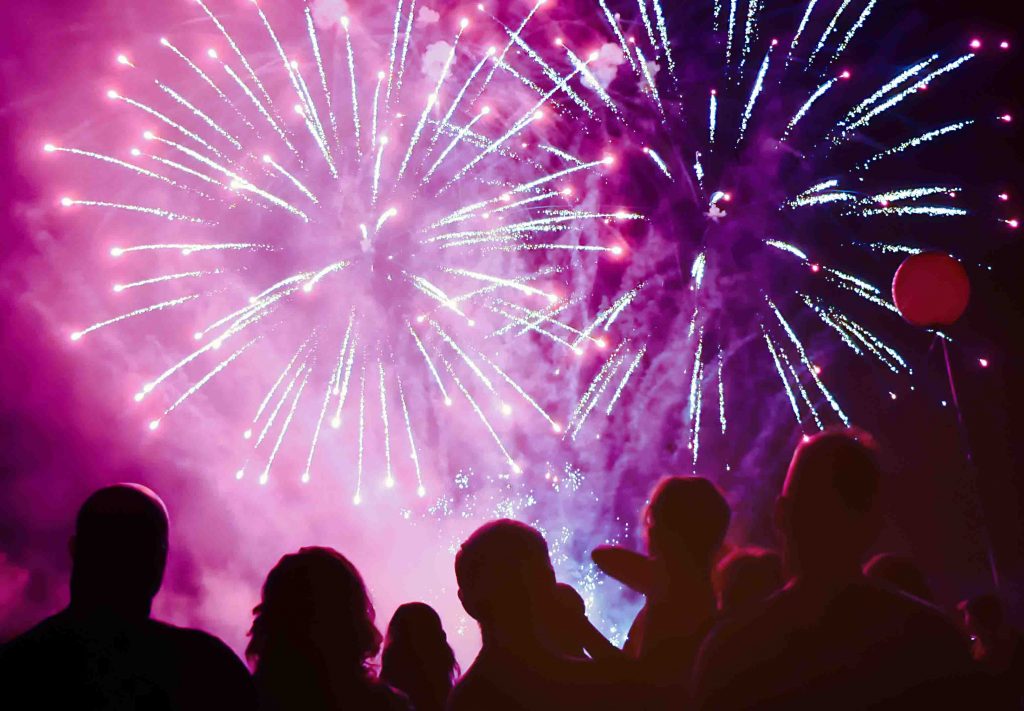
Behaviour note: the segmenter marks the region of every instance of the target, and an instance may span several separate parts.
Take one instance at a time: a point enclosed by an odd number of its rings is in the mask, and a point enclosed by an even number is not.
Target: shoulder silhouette
[[[223,642],[204,632],[176,627],[150,619],[151,601],[160,589],[168,552],[168,517],[164,505],[152,491],[136,484],[122,484],[98,490],[81,506],[70,546],[72,559],[71,602],[67,608],[6,645],[0,653],[0,686],[4,691],[4,709],[74,708],[79,709],[191,709],[256,708],[253,688],[245,666]]]

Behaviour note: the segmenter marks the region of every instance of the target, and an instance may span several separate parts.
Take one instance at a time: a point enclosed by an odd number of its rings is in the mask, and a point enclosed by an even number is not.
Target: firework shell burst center
[[[327,468],[354,470],[354,503],[363,501],[365,475],[371,468],[388,490],[401,478],[421,497],[429,485],[421,452],[457,448],[450,439],[442,447],[444,410],[457,406],[484,434],[483,439],[512,475],[523,472],[504,436],[512,409],[536,415],[547,434],[561,432],[559,421],[518,382],[511,368],[533,348],[578,354],[594,336],[557,318],[576,287],[566,273],[583,261],[620,256],[608,225],[640,216],[603,209],[586,188],[603,183],[611,161],[598,146],[591,155],[577,154],[572,112],[564,102],[589,59],[558,75],[537,56],[520,57],[521,32],[481,9],[471,20],[399,4],[394,13],[349,13],[344,5],[233,8],[219,15],[212,3],[196,2],[197,17],[215,39],[201,48],[189,32],[161,37],[157,47],[115,57],[123,72],[105,97],[131,126],[143,121],[138,147],[106,149],[47,143],[44,151],[81,161],[117,180],[114,198],[98,194],[100,180],[59,201],[66,210],[103,210],[122,233],[144,236],[111,246],[112,268],[144,275],[113,284],[120,313],[70,333],[75,342],[107,327],[153,324],[161,312],[187,312],[197,325],[179,360],[156,364],[133,397],[155,431],[180,408],[239,372],[247,389],[260,388],[263,395],[239,433],[247,453],[235,476],[267,483],[279,457],[302,459],[301,480],[309,481],[328,430],[342,430],[347,458],[325,457]],[[442,459],[428,464],[435,471],[451,465]],[[546,74],[545,88],[528,78]]]

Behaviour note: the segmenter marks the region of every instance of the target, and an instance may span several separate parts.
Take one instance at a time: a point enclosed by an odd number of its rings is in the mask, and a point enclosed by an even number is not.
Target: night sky
[[[289,545],[324,543],[356,551],[356,563],[372,560],[373,545],[390,546],[392,534],[382,534],[372,511],[349,515],[338,530],[316,523],[333,517],[331,504],[286,487],[273,500],[237,497],[179,445],[138,436],[136,422],[103,393],[109,374],[86,366],[46,316],[51,307],[30,284],[62,237],[61,222],[46,217],[54,193],[35,168],[45,106],[81,98],[67,89],[62,76],[104,72],[111,46],[147,17],[138,9],[96,29],[97,17],[111,19],[110,2],[41,0],[9,6],[0,33],[0,183],[2,192],[0,271],[0,641],[58,609],[66,601],[67,541],[76,508],[92,488],[129,479],[150,485],[168,500],[172,518],[172,552],[167,582],[156,609],[176,622],[201,625],[220,614],[234,615],[215,630],[240,649],[259,578]],[[974,271],[972,302],[964,319],[949,332],[955,341],[951,351],[966,432],[963,438],[953,409],[935,404],[948,393],[940,349],[930,351],[928,334],[911,335],[900,344],[914,356],[921,385],[913,396],[885,403],[866,388],[845,388],[844,401],[858,424],[880,435],[893,476],[885,498],[891,521],[878,548],[908,552],[921,563],[945,604],[989,588],[989,538],[1004,591],[1019,623],[1024,622],[1024,498],[1020,363],[1024,352],[1023,235],[993,221],[972,223],[968,234],[944,225],[935,242],[993,267],[987,272]],[[965,106],[988,106],[1024,120],[1020,90],[1024,42],[1019,21],[1004,2],[897,2],[873,20],[875,27],[893,25],[892,37],[882,37],[877,53],[905,57],[937,47],[965,46],[971,36],[1010,40],[1015,48],[945,96]],[[1019,129],[976,131],[970,141],[959,141],[924,171],[939,174],[953,162],[974,194],[992,197],[987,209],[1024,215]],[[773,454],[761,458],[756,495],[743,503],[747,536],[763,544],[771,541],[769,498],[778,489],[796,434],[750,416],[743,426],[763,429]],[[366,575],[385,615],[393,604],[415,597],[416,566],[394,582],[384,576],[402,562],[388,558]],[[432,579],[429,595],[455,597],[450,581],[437,585],[435,563],[423,563],[423,575]],[[853,363],[844,376],[854,382],[872,378],[870,367]],[[285,508],[296,521],[309,520],[309,527],[291,527],[281,540]],[[446,547],[440,536],[419,542],[420,549]],[[995,205],[994,195],[1009,191],[1011,208]],[[631,493],[616,504],[624,510],[637,501]],[[303,540],[303,536],[329,535],[329,540]],[[617,275],[606,273],[599,277],[610,285]]]

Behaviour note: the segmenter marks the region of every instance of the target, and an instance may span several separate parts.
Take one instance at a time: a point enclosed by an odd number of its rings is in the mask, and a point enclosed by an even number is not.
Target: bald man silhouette
[[[168,516],[163,502],[150,490],[137,484],[119,484],[95,491],[80,508],[69,548],[72,559],[70,606],[0,648],[0,688],[6,709],[233,709],[255,709],[255,698],[247,668],[225,644],[210,634],[151,620],[151,602],[161,586],[168,553]]]

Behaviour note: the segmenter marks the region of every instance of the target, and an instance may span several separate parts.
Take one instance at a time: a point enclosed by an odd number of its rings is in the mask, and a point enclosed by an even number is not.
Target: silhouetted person
[[[402,604],[395,612],[388,627],[381,659],[381,680],[406,694],[416,711],[443,711],[455,680],[459,673],[459,668],[437,612],[424,602]]]
[[[556,582],[545,540],[534,528],[511,520],[500,520],[483,525],[465,541],[456,556],[455,567],[460,599],[466,611],[479,622],[482,642],[481,651],[471,666],[455,686],[447,707],[452,711],[489,711],[584,708],[590,709],[625,708],[632,689],[621,682],[621,670],[596,662],[568,658],[555,651],[547,623],[556,593]],[[642,699],[637,698],[631,708],[643,708]]]
[[[375,678],[370,665],[380,648],[381,636],[374,623],[375,613],[364,583],[357,569],[337,551],[322,547],[307,547],[283,557],[270,572],[264,584],[261,601],[254,611],[254,618],[246,654],[254,668],[253,676],[262,711],[339,711],[347,709],[373,711],[406,711],[410,706],[403,696]]]
[[[783,569],[781,556],[773,551],[749,547],[733,550],[718,563],[715,569],[714,580],[718,596],[720,614],[724,617],[731,617],[754,605],[761,603],[781,588],[784,582]]]
[[[704,478],[675,476],[662,479],[654,490],[644,516],[644,525],[649,553],[645,571],[634,555],[603,547],[594,551],[593,558],[603,570],[631,584],[647,596],[646,604],[633,623],[625,649],[639,660],[647,678],[674,696],[685,690],[699,646],[716,619],[717,602],[712,583],[712,570],[730,522],[731,509],[714,483]]]
[[[971,655],[982,671],[986,682],[993,690],[993,707],[1015,709],[1024,708],[1024,637],[1007,623],[1004,617],[1002,602],[994,595],[982,595],[962,602],[957,606],[963,617],[964,625],[971,639]]]
[[[908,557],[893,553],[880,553],[871,558],[863,567],[863,572],[866,577],[886,584],[926,602],[933,602],[933,594],[924,574],[914,561]]]
[[[70,606],[6,645],[0,652],[0,703],[5,709],[255,709],[252,684],[245,666],[224,643],[204,632],[176,627],[150,619],[151,602],[161,586],[168,550],[168,517],[164,505],[152,491],[139,485],[121,484],[98,490],[89,497],[79,511],[70,547],[72,562]]]
[[[698,703],[705,709],[770,708],[859,709],[871,707],[932,708],[976,707],[965,684],[969,662],[959,631],[940,611],[916,599],[870,581],[862,575],[860,563],[881,526],[878,498],[881,474],[869,435],[853,430],[835,430],[819,434],[797,447],[776,507],[776,522],[784,542],[784,557],[793,576],[785,588],[756,609],[720,626],[706,640],[694,674]]]

